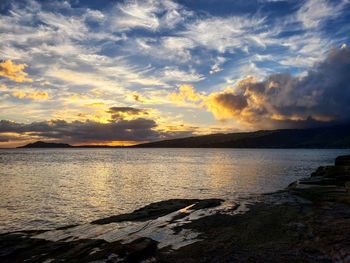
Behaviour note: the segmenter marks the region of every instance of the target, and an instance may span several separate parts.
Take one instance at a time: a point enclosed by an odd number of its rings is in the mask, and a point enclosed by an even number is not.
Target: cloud
[[[144,109],[140,109],[131,107],[110,107],[108,111],[110,113],[114,113],[112,114],[119,113],[128,113],[132,115],[137,115],[146,111]]]
[[[179,87],[178,92],[174,92],[170,94],[169,95],[168,97],[170,101],[178,105],[183,106],[190,106],[194,105],[198,106],[204,99],[205,97],[204,95],[197,92],[195,90],[191,85],[184,84]]]
[[[197,82],[203,80],[205,77],[203,75],[199,74],[193,70],[190,70],[189,72],[181,70],[177,67],[173,67],[167,66],[169,67],[165,67],[160,78],[166,81],[186,82]]]
[[[109,91],[119,95],[126,91],[125,87],[134,83],[146,86],[160,86],[166,84],[160,80],[154,77],[144,75],[143,71],[149,70],[149,68],[137,69],[124,64],[124,66],[122,61],[115,61],[115,63],[119,63],[121,65],[109,65],[114,61],[109,61],[109,58],[101,57],[99,58],[108,60],[108,62],[101,61],[99,65],[94,68],[87,71],[81,71],[85,64],[84,62],[77,62],[82,67],[72,70],[52,67],[46,72],[47,76],[56,80],[64,81],[68,85],[72,86],[73,85],[95,88],[103,92]],[[95,63],[98,58],[92,58]]]
[[[155,31],[161,28],[174,28],[179,22],[183,21],[184,17],[190,12],[184,10],[182,6],[170,0],[159,1],[153,0],[146,0],[142,1],[136,0],[131,1],[125,1],[116,5],[113,16],[111,16],[111,26],[114,31],[128,31],[134,28],[141,28],[152,31]]]
[[[105,105],[105,103],[103,102],[94,102],[90,103],[87,103],[83,105],[89,107],[95,108],[94,107],[98,108],[99,107],[104,107]]]
[[[110,108],[106,111],[111,117],[105,122],[100,122],[92,119],[68,121],[61,119],[24,123],[6,120],[0,120],[0,143],[10,145],[17,145],[24,142],[29,142],[35,140],[39,140],[61,141],[74,144],[108,144],[119,143],[126,144],[164,139],[176,138],[180,136],[191,135],[194,129],[190,127],[178,126],[175,130],[175,126],[171,129],[166,126],[161,126],[154,120],[150,118],[151,109],[142,109],[131,107],[115,106]]]
[[[65,15],[49,12],[45,12],[41,11],[36,14],[38,19],[53,31],[62,36],[66,36],[66,37],[78,40],[84,39],[89,30],[82,19],[77,16],[72,16],[68,19]]]
[[[136,118],[131,120],[121,119],[115,120],[105,123],[90,120],[82,121],[75,121],[69,122],[61,119],[28,123],[22,123],[5,120],[0,120],[0,142],[5,145],[17,145],[25,140],[27,143],[34,140],[46,140],[71,143],[72,144],[112,144],[116,142],[120,144],[130,143],[134,144],[138,143],[163,139],[167,139],[176,138],[193,135],[193,128],[180,126],[172,129],[165,127],[161,128],[154,120],[143,118]]]
[[[141,118],[139,118],[132,120],[122,120],[106,123],[101,123],[89,120],[85,121],[77,121],[69,122],[62,120],[55,120],[29,123],[29,124],[13,122],[5,120],[0,120],[0,133],[12,133],[22,135],[29,135],[35,138],[45,138],[61,140],[73,143],[84,142],[99,142],[122,141],[141,141],[150,140],[159,137],[159,133],[153,129],[158,125],[153,120]]]
[[[252,17],[232,16],[227,18],[217,17],[210,17],[198,20],[192,23],[186,24],[186,30],[182,32],[179,32],[179,35],[188,38],[199,46],[218,51],[220,53],[224,53],[228,51],[232,52],[236,49],[240,49],[246,46],[265,46],[263,36],[263,34],[259,34],[258,29],[261,29],[264,24],[264,18]]]
[[[32,79],[28,78],[27,76],[28,74],[23,70],[28,66],[25,64],[17,64],[15,63],[11,60],[5,60],[0,62],[0,76],[5,77],[13,81],[18,82],[32,82]]]
[[[112,121],[119,120],[127,119],[132,118],[148,115],[148,110],[144,109],[135,108],[131,107],[110,107],[107,113],[110,113]]]
[[[221,64],[222,64],[227,60],[225,59],[227,58],[223,57],[220,56],[215,59],[214,58],[214,63],[211,67],[210,72],[209,70],[209,74],[211,74],[211,75],[219,72],[223,70],[223,67],[222,69]]]
[[[196,47],[195,43],[190,39],[184,37],[174,36],[163,36],[158,38],[142,37],[138,37],[135,39],[128,39],[128,44],[123,48],[128,52],[135,52],[135,50],[139,50],[140,54],[149,56],[157,59],[157,61],[169,62],[170,60],[174,64],[181,64],[188,63],[192,58],[191,49]]]
[[[46,100],[49,98],[49,94],[47,92],[39,91],[27,92],[19,91],[15,91],[12,93],[12,97],[13,96],[20,99],[40,100]]]
[[[185,86],[180,89],[178,93],[174,93],[170,95],[174,101],[191,102],[198,107],[203,107],[214,114],[215,117],[220,120],[234,120],[248,127],[261,128],[305,127],[331,123],[350,121],[349,111],[350,113],[350,74],[350,49],[345,46],[339,49],[332,49],[324,61],[315,64],[304,77],[295,77],[286,73],[268,75],[262,82],[251,76],[239,81],[235,87],[226,89],[219,92],[214,92],[205,96],[196,92],[191,86]]]
[[[4,133],[0,135],[0,145],[11,141],[15,141],[19,140],[19,136],[18,135],[10,134],[9,134]],[[24,140],[27,138],[21,138]]]
[[[235,94],[232,89],[227,89],[222,92],[213,93],[208,96],[205,101],[205,105],[209,111],[211,111],[217,119],[222,119],[232,118],[232,116],[239,116],[248,105],[247,99],[244,95],[240,94]]]
[[[298,11],[296,15],[298,20],[302,22],[304,28],[310,29],[314,29],[327,20],[335,17],[339,15],[343,8],[345,1],[340,1],[342,2],[332,6],[331,1],[321,0],[307,0],[301,7]]]

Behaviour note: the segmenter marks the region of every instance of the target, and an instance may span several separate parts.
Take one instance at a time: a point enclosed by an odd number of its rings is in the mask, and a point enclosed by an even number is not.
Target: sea
[[[342,149],[178,149],[152,148],[146,149],[128,148],[105,149],[0,149],[0,233],[11,231],[39,229],[47,229],[88,222],[98,219],[132,211],[153,202],[177,198],[222,198],[228,200],[234,200],[252,195],[271,192],[285,188],[293,181],[308,176],[319,166],[333,164],[336,157],[345,154],[349,154],[350,150]]]

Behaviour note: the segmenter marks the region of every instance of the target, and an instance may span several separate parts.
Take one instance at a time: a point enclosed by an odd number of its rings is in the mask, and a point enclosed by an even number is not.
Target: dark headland
[[[309,177],[293,183],[283,190],[273,193],[253,196],[233,201],[214,199],[173,199],[151,204],[127,214],[117,215],[81,225],[63,227],[52,230],[19,231],[0,235],[0,262],[277,262],[350,262],[350,156],[337,157],[334,166],[320,167]]]
[[[122,148],[126,146],[117,146],[99,145],[85,145],[73,146],[69,144],[63,143],[45,142],[41,141],[37,141],[37,142],[27,144],[23,146],[17,147],[18,148]]]
[[[17,148],[71,148],[72,146],[68,144],[62,143],[53,143],[40,141],[36,141],[38,142],[30,143],[28,144]]]
[[[269,130],[262,130],[254,132],[231,133],[225,134],[216,134],[184,138],[160,141],[136,145],[133,147],[156,148],[238,148],[350,148],[350,124],[345,125],[341,125],[308,129],[291,129]]]
[[[68,144],[56,143],[46,143],[41,141],[25,145],[18,148],[122,148],[132,147],[137,148],[350,148],[350,124],[308,129],[291,129],[269,130],[264,130],[253,132],[232,133],[224,134],[215,134],[168,140],[140,144],[132,146],[116,146],[94,145],[88,145],[72,146]]]

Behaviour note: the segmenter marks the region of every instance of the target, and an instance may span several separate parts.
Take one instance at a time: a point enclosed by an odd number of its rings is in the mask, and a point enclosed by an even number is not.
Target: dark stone
[[[191,210],[197,210],[211,208],[219,206],[224,200],[220,199],[206,199],[204,200],[200,200],[198,203],[197,201],[193,207],[191,207]]]
[[[334,178],[338,178],[346,176],[349,176],[350,178],[350,166],[327,166],[323,167],[319,167],[316,171],[311,174],[311,177],[321,177]]]
[[[109,262],[140,262],[154,256],[157,251],[157,242],[151,239],[142,237],[127,244],[122,244],[119,242],[114,242],[110,243],[103,240],[95,239],[84,239],[73,241],[59,241],[55,242],[42,239],[38,239],[18,234],[9,233],[0,236],[0,262],[4,263],[11,262],[71,262],[90,262],[94,261]]]
[[[64,230],[78,226],[78,224],[71,224],[73,225],[69,225],[56,228],[56,230]]]
[[[153,203],[127,214],[123,214],[109,217],[91,222],[93,224],[107,224],[116,222],[131,221],[145,221],[152,220],[157,218],[179,210],[191,205],[194,204],[194,206],[190,209],[195,210],[214,207],[220,205],[223,200],[221,199],[171,199],[154,203]]]
[[[144,237],[136,240],[126,245],[128,252],[126,259],[127,262],[140,262],[145,259],[149,258],[155,255],[157,251],[157,242],[149,238],[144,238]]]
[[[311,180],[311,178],[299,180],[299,184],[310,185],[336,185],[338,183],[336,179],[335,178],[319,177],[313,177]]]
[[[291,184],[288,188],[291,193],[299,196],[309,200],[315,203],[320,204],[327,202],[347,204],[350,204],[350,166],[346,165],[350,160],[350,156],[340,156],[336,158],[335,165],[331,166],[319,167],[316,171],[311,174],[311,177],[302,179],[297,182],[298,183]]]
[[[350,155],[345,155],[347,156],[340,156],[336,158],[335,163],[336,166],[350,166]]]

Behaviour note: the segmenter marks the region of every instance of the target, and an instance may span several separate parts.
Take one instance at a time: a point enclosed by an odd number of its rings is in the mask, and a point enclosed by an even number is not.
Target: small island
[[[17,147],[20,148],[71,148],[72,146],[68,144],[64,143],[58,143],[48,142],[38,141],[36,142],[27,144],[23,146]]]
[[[335,165],[318,168],[310,177],[294,182],[285,189],[274,193],[252,196],[232,203],[219,199],[172,199],[151,204],[127,214],[117,215],[80,225],[68,226],[50,230],[19,231],[0,235],[0,262],[7,262],[177,262],[350,262],[350,155],[336,158]]]

